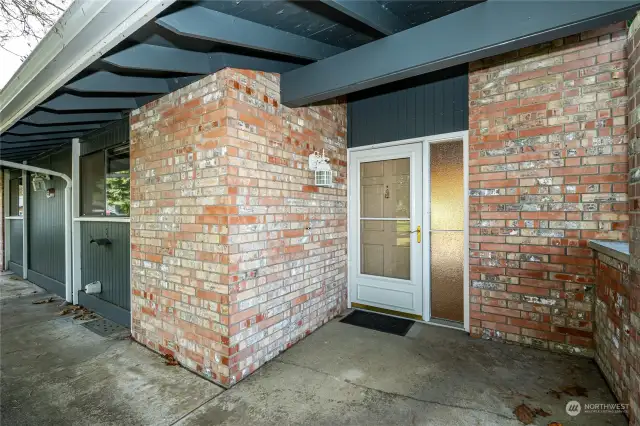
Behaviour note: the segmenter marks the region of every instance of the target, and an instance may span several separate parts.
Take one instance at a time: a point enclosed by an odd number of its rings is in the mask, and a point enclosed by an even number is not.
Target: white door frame
[[[427,173],[429,169],[429,144],[459,140],[463,140],[464,195],[464,282],[463,286],[464,322],[464,330],[470,332],[469,277],[469,196],[469,152],[468,131],[462,131],[402,140],[360,147],[348,148],[347,165],[351,164],[351,154],[355,152],[415,143],[423,142],[423,172],[426,178],[423,187],[423,200],[427,200],[430,192],[430,179]],[[430,269],[424,265],[430,265],[430,244],[423,252],[423,318],[421,322],[440,325],[436,323],[430,323],[430,291],[425,286],[429,281]],[[348,292],[348,307],[351,308],[351,302],[354,297],[350,280],[350,269],[358,266],[353,263],[354,259],[350,244],[348,244],[347,256],[348,260],[347,282]],[[430,211],[429,206],[423,206],[423,238],[430,238]],[[359,195],[357,188],[352,188],[353,177],[349,175],[349,183],[347,187],[347,194],[348,204],[354,201],[352,197]],[[348,241],[351,236],[350,224],[351,220],[351,209],[347,207],[347,227]]]
[[[424,243],[417,243],[417,235],[409,234],[410,242],[410,276],[409,280],[384,277],[377,277],[360,273],[360,262],[361,254],[356,243],[360,239],[360,219],[364,219],[357,213],[360,209],[360,199],[355,197],[348,207],[355,216],[349,216],[359,223],[355,228],[351,227],[353,238],[350,242],[355,267],[349,271],[353,277],[359,278],[358,294],[352,294],[354,302],[405,312],[410,315],[423,316],[423,293],[422,276],[424,257],[423,252]],[[409,226],[410,230],[415,230],[417,226],[422,226],[423,215],[422,210],[423,206],[421,202],[423,182],[419,178],[422,174],[423,160],[421,151],[424,146],[420,143],[405,144],[390,152],[384,149],[357,151],[360,158],[355,159],[353,155],[350,167],[357,170],[357,163],[408,158],[410,163],[410,185]],[[399,304],[392,302],[390,296],[389,303],[375,302],[371,303],[364,300],[358,300],[357,295],[362,296],[361,291],[375,289],[382,291],[390,291],[387,287],[390,281],[398,291],[390,292],[396,295],[402,293],[407,294],[412,293],[412,308],[405,307],[401,308]],[[360,192],[355,189],[360,187],[360,177],[357,171],[350,181],[354,193]]]

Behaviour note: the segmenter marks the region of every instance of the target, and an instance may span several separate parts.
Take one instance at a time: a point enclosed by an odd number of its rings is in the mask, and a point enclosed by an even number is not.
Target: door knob
[[[410,233],[417,233],[417,242],[420,243],[421,243],[421,226],[417,226],[417,229],[413,231],[410,231]]]

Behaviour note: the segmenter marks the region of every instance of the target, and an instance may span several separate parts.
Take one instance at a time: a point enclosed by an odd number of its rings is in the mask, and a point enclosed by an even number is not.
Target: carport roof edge
[[[68,81],[109,50],[159,14],[177,0],[129,0],[125,2],[117,0],[75,0],[20,67],[0,93],[0,133],[4,132]]]

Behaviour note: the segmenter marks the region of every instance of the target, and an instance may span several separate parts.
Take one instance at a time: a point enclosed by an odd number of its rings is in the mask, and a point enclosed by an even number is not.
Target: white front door
[[[425,233],[422,221],[422,161],[422,143],[413,143],[404,145],[351,152],[349,169],[350,183],[350,213],[349,218],[351,263],[349,267],[350,297],[352,303],[389,310],[421,317],[423,313],[423,250]]]

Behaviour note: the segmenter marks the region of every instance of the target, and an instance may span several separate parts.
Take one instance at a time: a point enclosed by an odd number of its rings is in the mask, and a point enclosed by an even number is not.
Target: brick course
[[[470,252],[471,305],[471,335],[558,351],[588,355],[593,354],[593,254],[587,247],[587,239],[626,240],[628,235],[627,189],[626,83],[625,22],[616,25],[516,51],[470,64]]]
[[[132,198],[132,305],[134,338],[159,352],[172,354],[181,364],[223,385],[233,384],[346,308],[346,108],[344,102],[328,102],[320,106],[292,109],[280,105],[279,75],[227,68],[134,111],[131,118]],[[324,149],[338,175],[333,188],[314,187],[312,173],[306,169],[309,153]]]
[[[629,192],[630,236],[629,241],[630,257],[628,286],[624,288],[628,293],[623,295],[623,301],[627,310],[622,319],[631,325],[633,333],[629,337],[624,356],[627,361],[627,368],[622,371],[624,378],[628,380],[628,389],[631,408],[630,423],[635,426],[640,425],[640,338],[638,334],[640,330],[640,204],[640,69],[640,18],[636,17],[629,29],[626,50],[629,56],[628,77],[628,127],[629,149]]]
[[[594,337],[596,345],[595,359],[610,386],[620,403],[629,404],[629,415],[630,425],[635,426],[640,425],[640,318],[637,311],[633,311],[635,303],[632,299],[633,286],[630,280],[628,263],[611,257],[603,253],[596,253],[596,271],[597,293],[595,312],[595,332]]]

